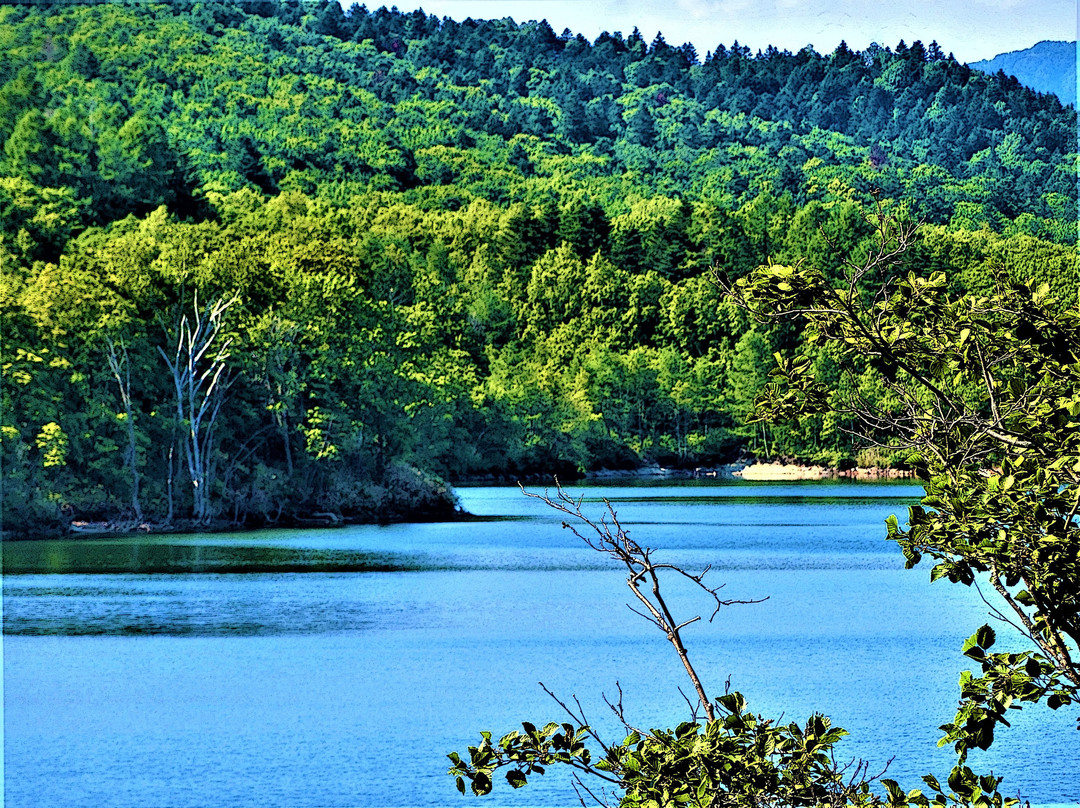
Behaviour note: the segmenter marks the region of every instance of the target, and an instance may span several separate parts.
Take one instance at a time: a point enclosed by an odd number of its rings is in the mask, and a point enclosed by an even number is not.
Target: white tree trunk
[[[223,336],[225,312],[237,301],[236,297],[214,300],[200,308],[197,295],[191,314],[182,312],[171,336],[176,346],[172,357],[159,347],[173,379],[176,402],[176,416],[184,431],[182,439],[188,475],[192,485],[194,519],[202,524],[208,522],[213,514],[210,496],[213,479],[214,428],[232,381],[227,371],[228,349],[232,339]]]
[[[110,369],[117,384],[121,402],[124,407],[128,444],[125,460],[130,464],[132,479],[132,505],[135,517],[140,522],[144,521],[140,499],[140,477],[138,466],[137,446],[134,419],[134,410],[131,397],[131,384],[130,363],[126,347],[121,343],[119,352],[111,339],[107,339],[107,358]]]

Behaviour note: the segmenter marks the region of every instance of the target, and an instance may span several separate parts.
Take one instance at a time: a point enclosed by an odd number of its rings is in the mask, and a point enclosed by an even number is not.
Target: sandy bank
[[[746,480],[761,481],[794,480],[813,480],[835,478],[842,478],[868,480],[875,479],[915,479],[915,474],[911,470],[869,467],[859,467],[845,470],[833,469],[820,466],[810,466],[794,464],[768,463],[754,463],[732,472],[733,476]]]
[[[870,480],[879,479],[915,479],[915,473],[909,470],[872,467],[862,467],[842,470],[828,467],[770,462],[738,462],[729,465],[683,469],[667,468],[656,465],[647,466],[632,470],[599,470],[586,472],[584,478],[589,479],[607,479],[630,478],[661,479],[700,478],[733,479],[737,478],[749,481],[764,481],[846,479]]]

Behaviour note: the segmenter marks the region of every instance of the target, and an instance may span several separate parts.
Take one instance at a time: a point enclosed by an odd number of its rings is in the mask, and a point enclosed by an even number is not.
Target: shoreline
[[[395,513],[388,518],[357,517],[326,512],[288,518],[276,523],[239,525],[225,520],[216,520],[203,525],[192,520],[175,520],[170,523],[123,521],[116,522],[75,520],[55,531],[21,534],[8,530],[0,532],[0,540],[11,541],[68,538],[113,538],[141,534],[154,535],[237,532],[270,528],[294,529],[337,528],[361,524],[413,523],[468,520],[473,516],[459,509],[427,509],[408,514]],[[762,482],[840,479],[857,480],[918,480],[913,470],[875,467],[860,467],[841,469],[793,463],[738,461],[720,466],[685,468],[663,467],[657,464],[630,469],[601,469],[584,472],[578,479],[590,481],[628,479],[641,480],[713,479]],[[453,486],[528,483],[550,483],[553,475],[530,474],[513,477],[505,475],[480,475],[459,480]]]
[[[30,532],[0,531],[0,540],[7,542],[51,540],[89,540],[128,537],[141,534],[148,535],[242,533],[270,529],[304,530],[309,529],[334,529],[357,525],[388,525],[392,524],[467,521],[473,516],[456,506],[452,509],[418,509],[407,518],[397,512],[377,518],[365,516],[345,516],[336,513],[322,512],[304,516],[292,516],[275,522],[239,524],[221,518],[205,523],[190,519],[175,519],[169,523],[149,521],[137,522],[133,520],[101,521],[73,520],[50,531]]]
[[[594,469],[563,477],[564,482],[629,479],[702,479],[709,478],[729,480],[768,481],[841,479],[860,480],[874,480],[919,479],[913,470],[878,467],[855,467],[848,469],[793,463],[746,461],[737,461],[729,464],[686,468],[670,467],[652,464],[630,469]],[[518,475],[490,473],[466,476],[454,482],[454,486],[485,485],[550,484],[557,475],[548,473],[531,473]]]
[[[684,469],[648,466],[633,470],[601,470],[585,472],[584,479],[640,478],[647,479],[696,479],[707,478],[754,481],[780,481],[836,479],[869,480],[918,479],[913,470],[876,467],[856,467],[849,469],[840,469],[806,464],[753,461],[755,462],[738,462],[719,466]]]
[[[913,470],[877,467],[854,467],[850,469],[840,469],[818,466],[809,466],[798,464],[783,464],[775,463],[754,463],[733,474],[747,480],[786,480],[791,479],[804,480],[827,479],[877,480],[886,479],[905,479],[918,480],[917,474]]]

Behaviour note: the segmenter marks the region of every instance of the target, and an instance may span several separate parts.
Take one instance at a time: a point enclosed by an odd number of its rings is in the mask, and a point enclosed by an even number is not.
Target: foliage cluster
[[[772,381],[759,395],[757,418],[786,418],[823,410],[847,413],[855,433],[879,444],[904,448],[928,481],[920,504],[910,509],[906,529],[890,516],[887,534],[902,550],[909,568],[932,559],[930,578],[993,590],[986,602],[995,616],[1026,638],[1030,651],[990,651],[997,634],[986,624],[966,641],[962,652],[981,668],[960,678],[960,704],[940,743],[953,743],[962,766],[972,750],[989,748],[1010,709],[1044,701],[1052,710],[1075,703],[1080,695],[1080,667],[1075,656],[1080,645],[1080,522],[1080,305],[1055,298],[1048,284],[1021,283],[1002,274],[988,293],[955,294],[941,272],[924,277],[896,273],[895,259],[913,235],[911,230],[879,214],[880,250],[862,263],[849,262],[845,285],[831,282],[813,265],[760,267],[736,283],[733,291],[759,318],[798,317],[806,324],[807,344],[823,341],[836,345],[847,373],[867,361],[880,372],[887,397],[873,402],[845,387],[829,387],[816,377],[806,357],[780,358]]]

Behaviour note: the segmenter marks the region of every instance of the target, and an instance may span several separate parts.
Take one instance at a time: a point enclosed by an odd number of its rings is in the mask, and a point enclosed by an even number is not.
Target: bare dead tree
[[[184,428],[183,444],[185,460],[193,494],[193,517],[197,522],[206,523],[212,515],[210,491],[213,475],[214,430],[232,380],[228,370],[229,348],[233,339],[224,335],[226,311],[239,300],[237,296],[214,299],[200,307],[197,292],[191,313],[181,312],[170,337],[176,344],[171,356],[159,346],[159,350],[170,372],[174,386],[177,422]]]
[[[140,498],[140,477],[138,464],[134,409],[131,396],[131,384],[130,361],[126,346],[121,342],[118,350],[116,345],[111,338],[106,338],[106,356],[110,370],[116,383],[124,413],[128,444],[125,453],[125,461],[129,466],[132,478],[132,506],[135,517],[140,522],[144,521]]]

